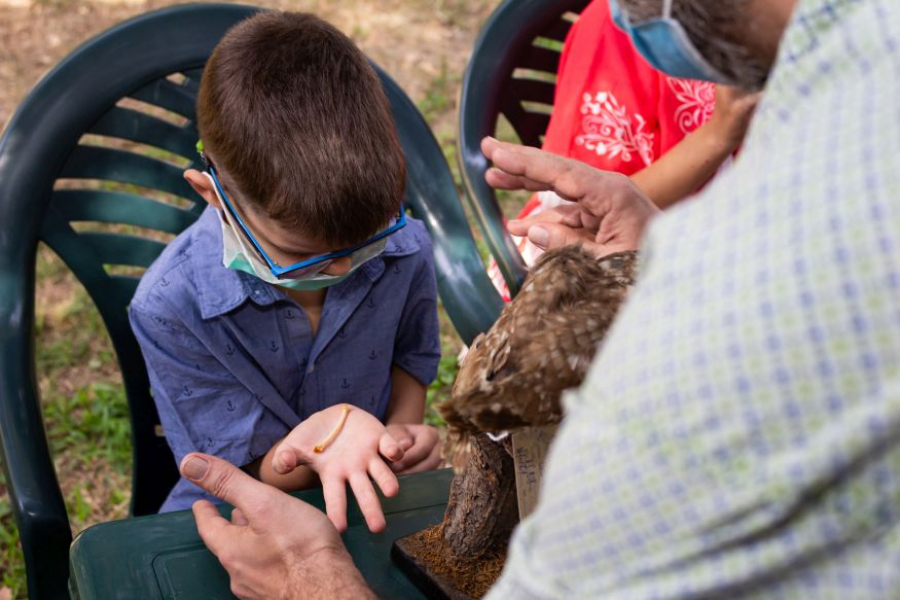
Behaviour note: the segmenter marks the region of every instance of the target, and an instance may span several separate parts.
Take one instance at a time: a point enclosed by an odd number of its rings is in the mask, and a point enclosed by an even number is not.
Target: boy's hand
[[[322,483],[327,515],[339,532],[347,528],[347,502],[345,486],[349,483],[370,530],[374,532],[382,531],[386,525],[379,501],[369,477],[376,482],[385,496],[392,497],[400,490],[397,478],[381,457],[394,461],[404,458],[404,451],[379,420],[362,409],[350,408],[342,425],[343,413],[347,405],[340,404],[316,413],[296,427],[282,442],[275,452],[272,467],[279,474],[289,473],[299,465],[307,465],[318,473]],[[314,447],[325,445],[321,452],[315,452]]]
[[[405,452],[403,458],[392,463],[391,468],[396,474],[407,474],[420,472],[437,468],[441,462],[439,438],[437,430],[433,427],[422,424],[392,424],[387,426],[387,430]]]

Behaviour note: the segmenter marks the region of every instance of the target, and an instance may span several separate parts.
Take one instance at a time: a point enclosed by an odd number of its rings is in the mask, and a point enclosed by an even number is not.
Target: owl
[[[598,259],[575,246],[548,251],[542,256],[526,279],[521,291],[505,309],[492,328],[475,339],[462,363],[449,400],[437,407],[450,427],[461,433],[498,432],[524,427],[546,425],[559,422],[562,415],[560,400],[562,392],[581,383],[601,342],[634,281],[637,262],[637,252],[622,252]]]

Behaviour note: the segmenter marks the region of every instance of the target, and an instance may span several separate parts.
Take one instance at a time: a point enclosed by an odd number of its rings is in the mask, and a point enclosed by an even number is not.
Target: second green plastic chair
[[[464,77],[460,105],[458,157],[468,200],[490,249],[512,294],[516,294],[526,276],[526,267],[503,223],[503,215],[494,192],[483,179],[489,164],[480,150],[480,142],[486,136],[494,136],[500,115],[504,115],[523,144],[539,147],[548,124],[554,99],[556,75],[563,41],[576,17],[588,4],[588,0],[505,0],[494,12],[480,33]]]

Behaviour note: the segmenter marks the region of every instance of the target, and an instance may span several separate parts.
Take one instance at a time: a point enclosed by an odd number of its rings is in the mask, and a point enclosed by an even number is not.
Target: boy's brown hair
[[[406,167],[388,102],[376,73],[352,41],[328,23],[307,13],[263,12],[234,26],[216,47],[205,68],[198,96],[198,128],[205,147],[216,167],[237,187],[242,199],[281,224],[329,245],[344,246],[363,241],[385,226],[389,218],[397,212],[405,190]]]

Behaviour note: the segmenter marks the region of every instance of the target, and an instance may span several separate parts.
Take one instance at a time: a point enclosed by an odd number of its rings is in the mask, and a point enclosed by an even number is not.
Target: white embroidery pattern
[[[669,87],[681,104],[676,111],[675,119],[682,132],[686,135],[690,133],[706,122],[712,114],[715,106],[715,84],[706,82],[671,78],[667,78]]]
[[[584,116],[581,129],[582,133],[576,137],[575,143],[601,156],[613,159],[619,156],[625,162],[631,162],[633,156],[637,155],[645,165],[650,165],[654,159],[653,144],[654,134],[645,130],[646,120],[639,114],[634,114],[634,120],[628,116],[625,106],[621,106],[612,93],[606,92],[599,92],[592,96],[589,92],[584,94],[581,112]]]

